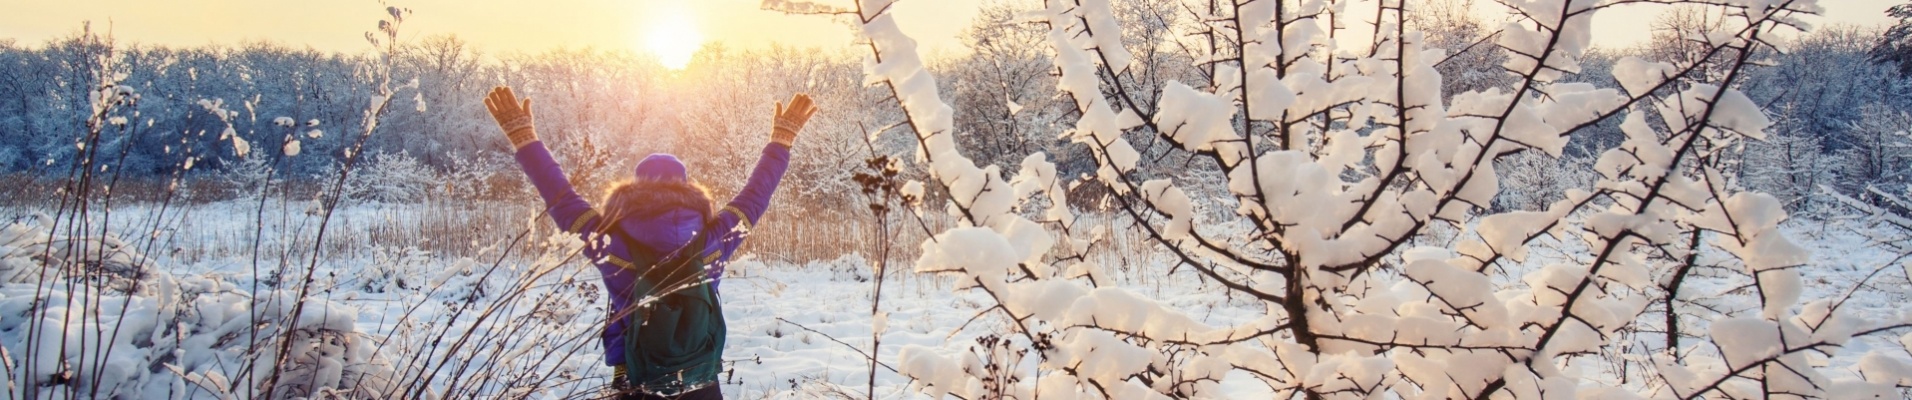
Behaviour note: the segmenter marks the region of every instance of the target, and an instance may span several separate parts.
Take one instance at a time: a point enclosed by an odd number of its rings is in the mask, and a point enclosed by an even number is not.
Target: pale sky
[[[791,16],[759,9],[760,0],[548,0],[537,2],[494,0],[392,0],[393,4],[415,10],[403,30],[410,39],[452,33],[490,52],[537,52],[560,47],[645,50],[651,28],[671,19],[690,21],[707,41],[722,42],[733,48],[758,48],[778,43],[801,48],[846,49],[851,43],[850,29],[837,21],[843,17]],[[110,26],[119,40],[147,44],[179,45],[230,44],[261,40],[328,51],[358,52],[368,49],[362,38],[380,16],[383,7],[374,0],[0,0],[0,39],[10,38],[30,46],[77,31],[83,21],[91,20],[99,31]],[[966,52],[955,36],[972,21],[982,0],[904,0],[894,10],[902,25],[930,54],[958,54]],[[1618,47],[1646,41],[1646,25],[1663,6],[1637,6],[1608,11],[1596,18],[1596,45]],[[1828,11],[1818,24],[1882,25],[1891,22],[1882,12],[1898,0],[1819,0]],[[844,4],[849,0],[826,0],[820,2]]]
[[[762,0],[547,0],[538,2],[493,0],[391,0],[390,4],[414,10],[401,32],[413,38],[450,33],[492,52],[537,52],[561,47],[644,50],[650,27],[672,19],[687,19],[700,29],[702,38],[732,47],[765,47],[774,42],[801,48],[846,48],[852,40],[848,27],[835,21],[845,17],[793,16],[759,9]],[[77,31],[83,21],[91,20],[98,31],[110,24],[117,39],[149,44],[183,45],[226,44],[262,40],[329,51],[357,52],[367,49],[362,33],[373,29],[384,8],[376,0],[0,0],[0,38],[12,38],[23,44],[35,45]],[[962,48],[954,36],[976,15],[977,1],[903,1],[893,11],[925,47],[942,50]]]

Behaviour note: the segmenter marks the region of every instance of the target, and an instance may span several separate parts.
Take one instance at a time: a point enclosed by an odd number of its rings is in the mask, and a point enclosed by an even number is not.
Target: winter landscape
[[[501,85],[535,101],[536,135],[584,200],[597,202],[651,153],[673,153],[718,204],[741,193],[793,93],[807,93],[820,109],[801,130],[767,213],[731,232],[745,241],[714,279],[726,331],[717,386],[732,399],[1579,399],[1912,399],[1912,3],[1898,0],[1120,0],[585,2],[560,15],[633,14],[631,46],[605,48],[562,41],[494,42],[497,31],[568,33],[518,4],[370,1],[299,17],[351,29],[346,48],[221,19],[271,8],[220,1],[165,6],[194,23],[260,30],[246,41],[179,42],[138,23],[151,6],[109,1],[25,5],[0,28],[0,388],[8,399],[154,399],[615,398],[604,335],[615,314],[592,246],[528,182],[521,145],[486,94]],[[28,18],[63,24],[52,34],[32,33]]]

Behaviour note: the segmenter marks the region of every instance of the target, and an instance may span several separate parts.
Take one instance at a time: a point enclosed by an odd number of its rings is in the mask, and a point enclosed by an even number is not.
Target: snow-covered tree
[[[1886,11],[1888,16],[1898,19],[1897,23],[1882,35],[1871,51],[1871,55],[1874,61],[1892,64],[1896,66],[1899,72],[1904,75],[1912,75],[1912,3],[1894,5]]]
[[[1075,183],[1039,152],[1025,156],[1014,173],[973,161],[958,148],[952,108],[889,12],[894,0],[862,0],[851,9],[772,0],[766,7],[849,17],[870,51],[868,81],[893,92],[917,141],[913,159],[950,198],[923,211],[951,213],[961,224],[923,242],[917,272],[948,274],[991,299],[1009,330],[978,351],[906,347],[897,368],[931,395],[967,398],[1216,398],[1230,373],[1251,376],[1281,398],[1590,398],[1899,397],[1912,382],[1905,344],[1883,340],[1912,328],[1912,315],[1854,315],[1839,298],[1802,301],[1801,270],[1811,257],[1777,229],[1788,216],[1774,197],[1747,191],[1720,173],[1725,149],[1765,137],[1772,122],[1739,88],[1756,55],[1771,49],[1774,32],[1805,28],[1799,17],[1821,10],[1812,0],[1715,0],[1690,2],[1726,19],[1683,33],[1686,49],[1676,63],[1621,57],[1610,68],[1618,90],[1567,81],[1592,43],[1592,15],[1611,8],[1680,1],[1580,0],[1499,2],[1513,18],[1493,37],[1510,84],[1442,97],[1445,78],[1435,66],[1447,57],[1407,24],[1418,1],[1236,1],[1183,5],[1198,24],[1185,34],[1210,40],[1183,53],[1207,70],[1199,80],[1168,80],[1159,94],[1135,91],[1137,58],[1109,0],[1050,0],[1033,16],[1046,24],[1059,92],[1077,110],[1066,136],[1098,164],[1091,183],[1112,187],[1114,206],[1174,259],[1230,293],[1265,305],[1261,317],[1217,327],[1134,291],[1109,286],[1103,267],[1086,261],[1106,227],[1083,224],[1062,196]],[[1574,134],[1607,118],[1619,119],[1624,141],[1597,154],[1592,186],[1569,190],[1544,208],[1492,213],[1508,155],[1525,152],[1560,157]],[[1130,134],[1170,144],[1182,169],[1206,169],[1222,177],[1226,196],[1190,196],[1202,189],[1147,167]],[[1543,243],[1570,251],[1565,257],[1541,257],[1529,251]],[[1420,240],[1439,230],[1465,232],[1453,243]],[[1213,209],[1233,210],[1228,222],[1203,216]],[[1837,350],[1862,339],[1861,355]],[[1716,292],[1717,285],[1750,290]]]
[[[1912,114],[1877,104],[1861,107],[1861,120],[1849,125],[1839,141],[1842,148],[1839,159],[1846,164],[1839,189],[1854,194],[1869,185],[1894,189],[1902,188],[1908,182],[1907,169],[1912,167]]]
[[[1048,88],[1054,85],[1054,77],[1049,73],[1051,66],[1042,50],[1046,32],[1042,27],[1019,19],[1022,10],[1009,3],[998,1],[985,4],[979,12],[977,20],[961,37],[973,56],[956,59],[942,69],[947,70],[945,85],[952,107],[958,110],[955,124],[963,131],[977,134],[958,137],[959,145],[977,155],[979,162],[991,165],[1014,165],[1019,155],[1050,147],[1060,129],[1055,125],[1066,111]]]
[[[1744,161],[1741,167],[1742,184],[1749,189],[1773,195],[1789,210],[1800,212],[1819,211],[1816,203],[1822,187],[1835,179],[1834,168],[1839,159],[1826,153],[1822,141],[1818,135],[1799,132],[1776,132],[1766,140],[1745,143],[1746,147],[1743,151]]]
[[[1495,66],[1505,62],[1505,54],[1494,46],[1493,40],[1499,31],[1488,31],[1492,27],[1475,14],[1475,0],[1441,0],[1422,3],[1416,12],[1407,16],[1409,29],[1421,31],[1424,36],[1425,48],[1444,50],[1444,58],[1433,64],[1443,77],[1443,99],[1460,93],[1495,88],[1508,90],[1513,78]]]

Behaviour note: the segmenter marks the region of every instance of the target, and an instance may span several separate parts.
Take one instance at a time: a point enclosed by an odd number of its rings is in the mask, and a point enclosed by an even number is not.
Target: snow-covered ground
[[[747,262],[734,265],[735,275],[724,281],[724,303],[732,334],[724,358],[735,361],[737,379],[724,388],[732,398],[803,398],[835,392],[862,394],[868,373],[868,363],[851,345],[867,350],[871,334],[869,264],[860,257],[850,256],[839,259],[796,265]],[[985,334],[1006,330],[998,313],[992,313],[974,322],[967,322],[991,304],[978,290],[953,291],[947,278],[901,273],[886,283],[882,308],[889,314],[879,359],[894,364],[899,350],[908,345],[965,350]],[[1151,268],[1124,279],[1124,286],[1205,317],[1211,326],[1244,322],[1260,312],[1248,301],[1232,301],[1212,285],[1204,286],[1189,269],[1165,275],[1166,268]],[[888,370],[880,370],[877,376],[879,397],[895,398],[899,392],[908,393],[908,380]],[[1246,397],[1266,390],[1250,380],[1224,382]],[[925,398],[921,395],[906,395],[901,398]]]
[[[527,241],[501,259],[498,245],[462,257],[424,252],[417,243],[381,243],[324,257],[318,263],[307,312],[297,327],[321,332],[311,354],[317,366],[311,379],[342,384],[386,375],[397,381],[416,378],[420,368],[434,369],[433,391],[512,393],[514,388],[535,387],[533,398],[563,398],[592,395],[608,375],[595,336],[604,312],[593,270],[569,255],[576,245],[560,239]],[[162,242],[197,244],[201,249],[151,251],[149,259],[132,250],[119,262],[153,267],[140,284],[132,297],[111,290],[48,295],[74,286],[47,283],[30,270],[51,238],[55,249],[64,243],[43,228],[51,221],[16,212],[0,242],[0,343],[5,343],[10,392],[117,394],[132,398],[202,398],[244,373],[243,362],[271,349],[250,348],[242,342],[248,332],[272,332],[268,326],[245,330],[245,319],[287,315],[292,287],[270,290],[270,280],[254,276],[245,238],[253,217],[234,204],[193,211],[169,225]],[[720,288],[730,330],[724,390],[728,398],[862,397],[870,367],[862,354],[871,344],[872,263],[858,255],[802,263],[764,262],[747,253],[731,266]],[[1009,330],[1000,313],[984,313],[994,303],[976,290],[953,290],[952,278],[911,273],[908,257],[897,258],[885,283],[881,308],[887,315],[878,359],[893,365],[906,345],[972,354],[984,336]],[[1805,273],[1808,299],[1839,297],[1882,265],[1887,267],[1846,306],[1863,316],[1905,313],[1912,289],[1894,255],[1878,251],[1844,223],[1794,221],[1787,233],[1820,256]],[[1263,314],[1259,303],[1232,296],[1186,268],[1173,269],[1138,244],[1129,244],[1131,267],[1109,269],[1115,284],[1181,310],[1213,327],[1242,323]],[[389,225],[417,224],[403,216],[423,214],[400,207],[357,207],[341,213],[342,225],[363,235]],[[923,398],[905,377],[879,366],[875,388],[881,398]],[[1264,398],[1268,388],[1248,376],[1232,376],[1221,385],[1238,398]],[[479,388],[455,387],[459,381],[508,382],[521,375],[547,378],[536,385],[486,384]],[[1727,279],[1713,285],[1692,287],[1703,297],[1744,291]],[[471,348],[452,350],[432,338],[453,338],[474,330]],[[1851,353],[1889,344],[1890,338],[1867,337],[1845,347]],[[507,233],[542,221],[480,227]],[[29,332],[39,332],[38,350],[27,360]],[[74,371],[71,380],[48,380],[46,371]],[[1538,252],[1528,266],[1567,255]],[[128,232],[141,221],[115,222],[115,231]],[[1010,363],[1034,371],[1033,356]],[[42,377],[24,376],[30,362]],[[34,316],[31,309],[47,305],[48,313]],[[519,296],[510,296],[513,286],[527,289]],[[111,349],[111,354],[76,349]]]

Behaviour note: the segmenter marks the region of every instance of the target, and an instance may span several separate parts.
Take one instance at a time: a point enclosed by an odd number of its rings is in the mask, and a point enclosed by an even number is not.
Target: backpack
[[[661,256],[647,252],[622,227],[613,230],[632,250],[633,264],[638,265],[653,265],[636,279],[630,292],[639,301],[652,294],[675,289],[646,304],[634,304],[630,309],[617,311],[626,323],[622,338],[626,383],[632,387],[668,392],[699,384],[715,382],[721,369],[721,357],[727,331],[720,304],[711,285],[705,282],[705,268],[715,257],[706,258],[701,254],[708,246],[710,228],[698,233],[680,249]]]

